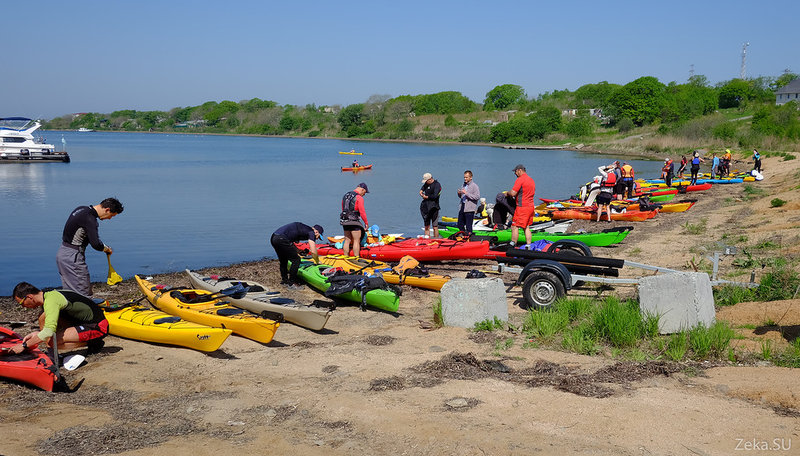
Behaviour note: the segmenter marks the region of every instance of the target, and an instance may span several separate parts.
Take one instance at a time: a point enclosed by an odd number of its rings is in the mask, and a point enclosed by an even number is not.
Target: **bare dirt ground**
[[[314,332],[284,323],[272,343],[264,345],[233,335],[213,354],[110,337],[101,353],[88,357],[88,364],[66,375],[70,384],[86,379],[75,393],[47,393],[0,381],[0,456],[104,454],[145,455],[289,454],[364,455],[721,454],[770,449],[779,454],[797,454],[800,448],[800,371],[752,361],[678,364],[662,361],[636,363],[606,356],[584,356],[556,350],[524,348],[525,336],[510,332],[478,332],[452,327],[433,329],[431,312],[438,293],[404,287],[400,313],[362,312],[357,306],[338,306],[324,331]],[[707,254],[746,236],[740,247],[768,240],[778,245],[773,254],[795,258],[800,252],[800,201],[796,190],[800,160],[764,159],[766,180],[753,185],[766,190],[766,195],[746,200],[742,185],[719,186],[698,195],[696,207],[683,214],[664,214],[640,224],[621,246],[593,249],[596,256],[607,256],[680,269],[708,266]],[[773,340],[778,350],[796,337],[800,326],[800,298],[789,301],[746,303],[718,310],[717,318],[731,322],[744,338],[735,340],[737,352],[756,351],[764,339]],[[277,263],[265,260],[206,271],[262,282],[278,290]],[[123,302],[140,295],[133,282],[128,280],[116,286],[98,285],[98,295]],[[461,278],[469,269],[486,267],[489,263],[454,262],[431,267]],[[9,297],[0,299],[4,318],[33,321],[37,315],[22,311]],[[520,322],[524,316],[518,287],[507,296],[511,321]],[[588,295],[633,295],[633,287],[591,288],[574,291]],[[719,277],[747,281],[750,275],[732,275],[734,257],[724,256]],[[189,284],[181,274],[164,274],[154,280],[173,286]],[[281,292],[301,300],[325,299],[311,290]],[[623,224],[582,222],[575,227],[590,230]],[[703,234],[687,234],[685,223],[707,225]],[[771,208],[769,201],[777,197],[789,202],[781,208]],[[513,339],[511,348],[498,350],[497,342]],[[507,273],[503,280],[510,285],[515,277]]]

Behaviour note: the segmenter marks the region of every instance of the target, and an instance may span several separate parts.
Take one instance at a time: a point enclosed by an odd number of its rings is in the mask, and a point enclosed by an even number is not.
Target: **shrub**
[[[787,203],[786,201],[779,198],[775,198],[770,201],[771,207],[780,207],[786,204]]]
[[[746,302],[756,300],[756,295],[753,289],[746,288],[733,285],[724,285],[713,290],[715,304],[719,306],[731,306],[741,302]]]
[[[459,124],[452,115],[447,115],[446,119],[445,117],[444,125],[448,127],[457,127]]]
[[[724,122],[715,126],[712,131],[712,136],[719,139],[726,140],[731,140],[735,137],[737,130],[736,124],[732,122]]]
[[[634,124],[632,120],[628,118],[622,118],[617,124],[618,130],[622,133],[631,131],[634,127]]]

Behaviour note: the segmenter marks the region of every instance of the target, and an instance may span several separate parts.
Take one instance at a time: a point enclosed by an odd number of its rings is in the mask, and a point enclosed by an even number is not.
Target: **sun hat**
[[[422,177],[422,183],[428,182],[426,181],[430,179],[434,176],[431,175],[431,173],[424,173]]]
[[[365,193],[369,193],[369,191],[366,183],[362,182],[363,183],[359,183],[357,187],[363,188],[365,191]]]

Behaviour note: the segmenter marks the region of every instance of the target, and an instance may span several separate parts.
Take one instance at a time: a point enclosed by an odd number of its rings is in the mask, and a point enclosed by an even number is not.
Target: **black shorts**
[[[363,226],[359,225],[343,225],[343,230],[346,232],[360,231],[363,233],[365,230]]]
[[[597,203],[600,204],[604,205],[608,204],[612,201],[613,197],[614,196],[610,193],[601,191],[597,196],[596,199]]]
[[[423,216],[424,225],[428,226],[437,221],[439,216],[439,209],[435,208],[430,210],[429,211],[425,216]]]

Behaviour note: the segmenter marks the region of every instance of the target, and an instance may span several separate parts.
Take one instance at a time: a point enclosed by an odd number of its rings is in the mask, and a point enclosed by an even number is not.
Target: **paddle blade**
[[[111,286],[123,281],[122,277],[115,271],[110,262],[110,254],[107,254],[108,265],[108,269],[107,284]]]

